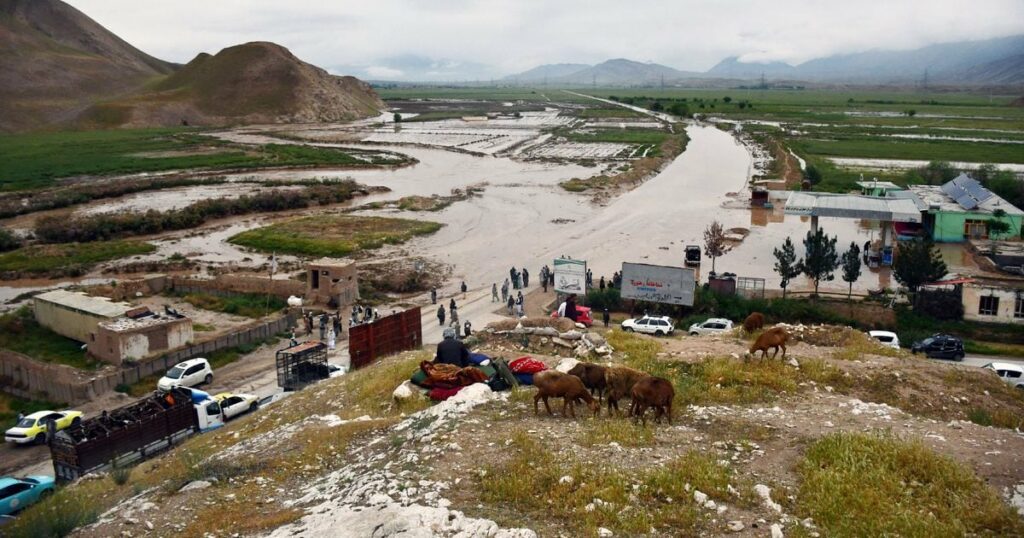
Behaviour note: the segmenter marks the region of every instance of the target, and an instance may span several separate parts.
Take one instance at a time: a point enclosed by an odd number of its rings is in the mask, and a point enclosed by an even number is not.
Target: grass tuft
[[[1009,536],[1024,533],[1024,523],[1000,497],[968,469],[946,457],[936,454],[918,441],[904,441],[892,436],[845,433],[826,436],[810,446],[799,470],[802,481],[798,492],[797,507],[801,517],[810,517],[830,536],[959,536],[985,534]]]

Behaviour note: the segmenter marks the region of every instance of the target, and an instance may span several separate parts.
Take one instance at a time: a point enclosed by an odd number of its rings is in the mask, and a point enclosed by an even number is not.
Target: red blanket
[[[528,356],[513,360],[509,365],[510,370],[514,373],[519,374],[534,374],[548,369],[545,364]]]
[[[429,391],[428,395],[430,399],[437,401],[443,401],[455,395],[465,387],[456,387],[454,388],[434,388]]]

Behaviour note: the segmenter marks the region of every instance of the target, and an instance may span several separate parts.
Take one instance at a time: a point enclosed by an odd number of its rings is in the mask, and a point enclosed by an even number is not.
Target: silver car
[[[700,335],[719,334],[731,331],[733,328],[733,321],[722,318],[712,318],[700,323],[691,324],[688,333],[695,336]]]

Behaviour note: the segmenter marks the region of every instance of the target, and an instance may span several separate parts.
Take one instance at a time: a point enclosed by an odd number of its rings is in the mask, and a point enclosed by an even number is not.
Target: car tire
[[[629,327],[625,327],[627,328],[622,329],[626,332],[630,333],[634,332],[634,329]]]
[[[71,423],[71,427],[76,427],[80,425],[81,421],[81,417],[75,417],[72,421]]]
[[[46,440],[46,433],[41,432],[34,437],[34,443],[39,445],[44,444],[45,444]]]
[[[962,362],[965,356],[963,353],[958,353],[953,356],[953,360],[958,362]]]
[[[664,336],[665,333],[661,330],[656,330],[654,334],[659,337]]]
[[[699,336],[699,333],[697,332],[692,332],[691,331],[690,336]]]
[[[213,378],[212,374],[207,374],[204,379],[204,384],[207,385],[211,384],[213,380]]]
[[[249,411],[252,412],[256,411],[257,410],[259,406],[258,402],[253,402],[249,407]]]

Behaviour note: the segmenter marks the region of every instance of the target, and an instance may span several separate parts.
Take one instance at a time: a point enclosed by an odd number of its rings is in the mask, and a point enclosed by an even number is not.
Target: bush
[[[0,252],[14,250],[21,247],[22,241],[13,233],[5,228],[0,227]]]
[[[115,484],[119,485],[123,485],[127,483],[131,476],[132,468],[115,464],[113,464],[110,473],[110,475]]]
[[[586,296],[586,305],[598,311],[605,309],[612,311],[621,309],[622,302],[619,289],[611,287],[607,287],[603,291],[599,289],[590,289]]]

